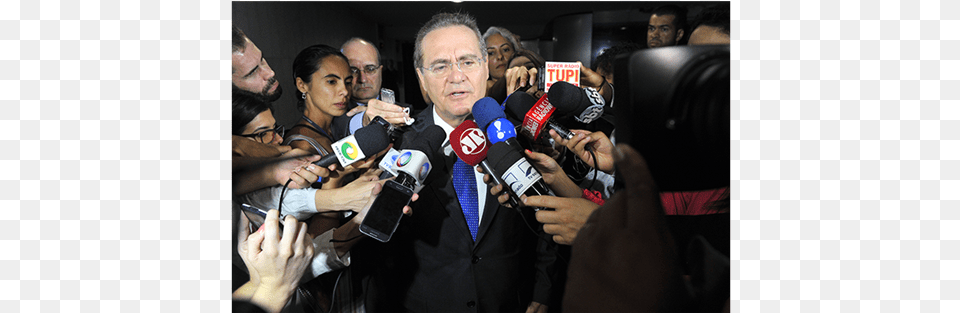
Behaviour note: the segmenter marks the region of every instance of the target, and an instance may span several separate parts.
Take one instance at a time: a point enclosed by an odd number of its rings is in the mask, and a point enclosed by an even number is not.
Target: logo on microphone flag
[[[482,132],[481,132],[479,128],[470,128],[463,132],[460,138],[461,149],[465,154],[470,155],[476,154],[480,151],[485,147],[486,139]]]
[[[397,158],[397,163],[396,163],[398,167],[402,167],[408,164],[410,161],[412,157],[412,153],[408,151],[406,151]]]
[[[366,157],[359,148],[359,146],[354,136],[349,136],[341,140],[332,144],[332,149],[343,167],[355,162]]]

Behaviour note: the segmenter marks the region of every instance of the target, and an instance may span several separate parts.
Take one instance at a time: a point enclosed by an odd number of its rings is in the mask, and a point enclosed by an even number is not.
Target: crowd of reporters
[[[233,85],[232,103],[234,310],[278,312],[452,311],[537,312],[584,311],[729,311],[729,185],[697,190],[662,190],[639,148],[617,142],[617,132],[630,131],[635,138],[637,128],[618,127],[615,106],[634,105],[618,98],[632,86],[615,84],[615,59],[634,52],[687,44],[729,45],[729,6],[705,8],[688,27],[685,8],[671,5],[652,11],[645,43],[623,42],[601,52],[591,68],[579,64],[579,86],[556,82],[548,93],[541,86],[544,58],[521,45],[519,37],[503,27],[491,27],[481,34],[474,19],[466,13],[439,13],[424,25],[417,37],[416,69],[427,110],[413,111],[382,86],[382,66],[377,46],[364,38],[353,38],[336,47],[323,44],[309,45],[296,56],[292,65],[300,118],[291,128],[276,124],[273,106],[294,104],[275,102],[283,91],[262,52],[240,28],[233,27],[232,71]],[[401,210],[404,215],[390,242],[373,241],[359,229],[386,183],[400,176],[386,164],[391,151],[414,148],[427,151],[429,173],[416,178],[416,191]],[[530,112],[549,105],[553,113],[532,122]],[[462,141],[473,134],[479,133],[484,141]],[[508,175],[519,168],[527,176],[518,178]],[[729,96],[714,99],[729,106]]]

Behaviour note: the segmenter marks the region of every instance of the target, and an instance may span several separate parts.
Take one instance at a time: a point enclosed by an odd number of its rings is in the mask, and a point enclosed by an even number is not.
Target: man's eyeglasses
[[[282,138],[284,136],[285,130],[284,126],[280,125],[274,129],[270,129],[257,133],[242,135],[238,135],[242,137],[252,138],[256,138],[259,142],[264,143],[268,143],[273,139],[272,135],[275,133]]]
[[[464,73],[475,71],[480,68],[481,62],[482,59],[475,57],[464,57],[459,62],[453,63],[437,63],[429,67],[422,68],[436,77],[444,76],[450,73],[454,63],[460,71]]]
[[[383,65],[367,65],[361,69],[359,68],[351,67],[351,70],[355,75],[362,71],[364,75],[371,75],[377,72],[382,66]]]

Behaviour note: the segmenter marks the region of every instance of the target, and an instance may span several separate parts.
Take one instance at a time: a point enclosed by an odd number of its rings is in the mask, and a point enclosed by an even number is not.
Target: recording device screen
[[[260,209],[244,203],[240,203],[241,210],[247,217],[250,222],[251,232],[256,231],[263,224],[267,214],[266,210]],[[281,234],[283,229],[283,224],[279,223]]]
[[[402,214],[402,208],[410,203],[413,192],[394,181],[390,180],[385,183],[384,187],[372,205],[369,211],[363,220],[360,227],[360,232],[382,242],[388,242],[398,225]]]

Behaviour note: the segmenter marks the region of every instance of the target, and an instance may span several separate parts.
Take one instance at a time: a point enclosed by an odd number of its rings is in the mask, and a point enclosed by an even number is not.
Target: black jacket
[[[554,282],[564,267],[557,267],[557,245],[547,236],[539,237],[533,233],[517,210],[501,206],[487,189],[478,190],[479,195],[487,197],[477,236],[477,242],[473,242],[452,183],[452,165],[456,157],[452,156],[436,162],[417,201],[411,204],[414,214],[402,218],[401,223],[390,242],[383,244],[368,239],[359,251],[355,246],[351,261],[364,268],[364,274],[371,276],[363,284],[368,311],[458,312],[511,312],[524,311],[531,300],[559,308],[557,289],[564,289]],[[433,105],[417,114],[416,121],[404,135],[404,142],[411,142],[421,132],[433,123]],[[537,224],[532,211],[524,214],[531,226]]]

